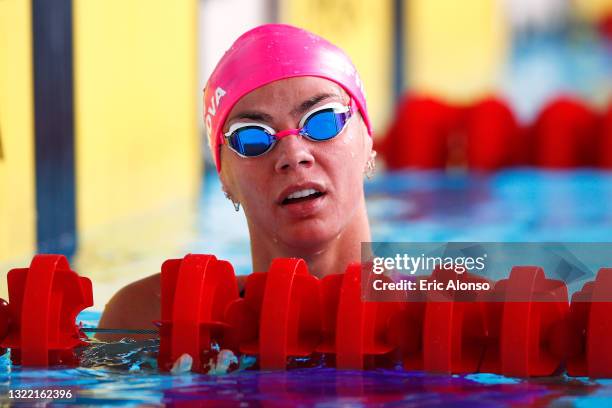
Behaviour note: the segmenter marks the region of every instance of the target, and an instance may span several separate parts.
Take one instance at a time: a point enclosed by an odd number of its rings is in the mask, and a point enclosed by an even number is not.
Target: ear
[[[364,156],[366,163],[369,159],[373,148],[373,136],[369,136],[367,128],[364,121],[360,114],[360,123],[363,142],[364,154]]]
[[[223,174],[223,170],[219,175],[221,183],[221,188],[223,192],[224,192],[226,196],[231,198],[235,197],[234,193],[233,192],[232,183],[228,183],[224,177]]]

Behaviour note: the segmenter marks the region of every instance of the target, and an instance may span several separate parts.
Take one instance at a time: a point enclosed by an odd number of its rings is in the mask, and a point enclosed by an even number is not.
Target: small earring
[[[227,191],[223,190],[225,197],[232,202],[233,205],[236,212],[239,212],[240,208],[240,202],[238,201],[234,201],[233,197],[232,199],[231,197]]]
[[[364,170],[364,173],[368,179],[372,179],[376,166],[376,162],[375,160],[377,153],[375,150],[371,150],[370,157],[368,161]]]

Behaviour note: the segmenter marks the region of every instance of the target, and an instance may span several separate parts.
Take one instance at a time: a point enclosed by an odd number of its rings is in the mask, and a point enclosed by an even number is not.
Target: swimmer
[[[204,91],[204,117],[210,146],[225,196],[237,207],[244,209],[249,231],[253,271],[266,271],[274,258],[294,257],[303,258],[312,274],[319,277],[343,272],[349,263],[361,261],[361,243],[371,241],[363,187],[364,177],[373,170],[375,153],[372,149],[372,134],[362,85],[357,72],[346,54],[328,41],[302,29],[282,24],[267,24],[253,29],[240,36],[221,59],[209,79]],[[107,304],[99,326],[126,329],[148,328],[160,315],[160,273],[125,286]],[[116,340],[118,335],[98,334],[100,340]],[[239,277],[241,289],[245,278]]]

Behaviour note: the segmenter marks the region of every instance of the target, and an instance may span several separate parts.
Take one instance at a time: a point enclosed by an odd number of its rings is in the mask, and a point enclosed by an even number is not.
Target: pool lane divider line
[[[601,268],[594,280],[588,282],[569,300],[566,282],[548,278],[539,266],[514,266],[507,278],[499,280],[486,289],[448,290],[449,282],[478,283],[486,278],[473,274],[449,269],[435,270],[431,275],[415,277],[427,287],[419,292],[397,286],[387,298],[363,297],[362,289],[375,289],[372,283],[384,278],[388,285],[399,283],[386,276],[372,275],[367,263],[350,265],[344,273],[334,274],[319,279],[309,273],[304,259],[275,258],[268,271],[251,273],[246,280],[244,299],[239,296],[236,276],[230,263],[210,255],[189,254],[183,258],[164,261],[161,270],[161,321],[152,322],[159,328],[158,370],[165,371],[181,356],[188,354],[193,358],[192,371],[206,373],[210,371],[211,344],[238,354],[256,356],[259,369],[283,369],[293,365],[294,358],[325,355],[330,365],[340,369],[377,368],[403,360],[404,369],[450,374],[492,373],[521,378],[557,375],[564,369],[570,377],[612,378],[612,349],[608,346],[612,335],[612,268]],[[43,255],[34,256],[29,268],[12,269],[7,275],[10,304],[0,299],[0,355],[10,349],[11,364],[27,367],[79,366],[78,348],[92,344],[83,330],[153,335],[152,329],[84,328],[75,322],[80,311],[93,305],[91,281],[71,270],[65,255]]]
[[[36,214],[37,253],[54,253],[72,256],[77,248],[75,154],[75,129],[73,47],[73,0],[48,1],[44,0],[32,0],[32,28],[34,111]]]

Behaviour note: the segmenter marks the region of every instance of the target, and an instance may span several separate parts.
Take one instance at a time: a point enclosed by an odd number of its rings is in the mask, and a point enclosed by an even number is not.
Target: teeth
[[[295,199],[310,196],[308,195],[316,194],[318,191],[314,189],[307,189],[303,190],[297,191],[287,196],[287,199]]]

